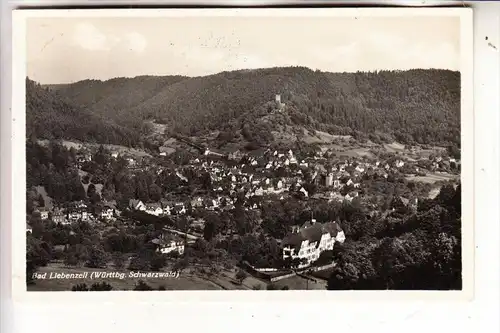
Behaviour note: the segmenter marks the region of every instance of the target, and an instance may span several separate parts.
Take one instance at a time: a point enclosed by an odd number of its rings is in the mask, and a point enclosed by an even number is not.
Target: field
[[[52,263],[45,267],[39,268],[38,273],[52,272],[57,273],[75,273],[92,272],[102,271],[111,272],[125,272],[125,279],[116,278],[84,280],[62,279],[54,279],[36,280],[36,283],[28,286],[28,291],[71,291],[72,286],[81,283],[86,283],[89,287],[94,283],[98,283],[104,281],[113,286],[113,290],[132,290],[140,278],[128,277],[130,271],[124,270],[95,269],[91,268],[67,268],[60,264]],[[171,277],[163,278],[143,278],[142,280],[155,289],[163,286],[168,290],[218,290],[222,289],[220,286],[201,277],[189,274],[180,273],[178,278]]]
[[[46,208],[50,209],[53,207],[52,198],[48,196],[48,195],[44,186],[36,186],[36,190],[38,194],[42,196]]]
[[[446,181],[453,180],[459,178],[457,177],[459,176],[446,173],[429,173],[425,176],[407,176],[406,179],[414,181],[427,183],[432,184],[433,184],[439,181]]]
[[[151,155],[143,150],[139,149],[131,148],[125,146],[109,144],[103,144],[102,146],[111,151],[116,152],[120,154],[128,154],[133,156],[137,158],[142,157],[149,156]],[[72,148],[79,150],[84,147],[92,149],[97,149],[100,145],[96,144],[88,143],[83,144],[83,143],[73,141],[63,140],[62,145],[69,149]],[[45,146],[50,142],[47,140],[38,140],[38,143]]]

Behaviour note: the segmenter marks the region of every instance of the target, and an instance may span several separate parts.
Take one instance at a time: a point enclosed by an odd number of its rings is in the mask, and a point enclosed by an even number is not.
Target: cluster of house
[[[205,172],[209,174],[212,186],[212,193],[202,196],[196,196],[185,202],[164,200],[146,203],[135,199],[130,199],[129,208],[157,216],[181,215],[186,214],[188,205],[194,209],[219,210],[229,210],[234,208],[236,201],[240,198],[245,198],[244,206],[248,209],[257,209],[259,205],[259,199],[267,195],[274,195],[282,200],[291,195],[298,195],[304,198],[310,198],[330,201],[351,201],[362,193],[362,187],[363,177],[368,175],[386,178],[393,172],[409,166],[400,158],[384,162],[378,161],[364,161],[346,160],[332,163],[317,156],[300,160],[296,158],[292,150],[282,153],[276,151],[272,152],[268,150],[260,153],[259,157],[252,155],[241,156],[237,158],[238,162],[231,165],[223,160],[214,160],[199,158],[194,159],[186,168],[192,168],[196,173]],[[320,190],[311,197],[305,187],[306,182],[311,182],[317,185]],[[188,180],[183,174],[183,168],[178,168],[173,173],[181,182],[187,184]],[[415,166],[415,171],[420,170]]]
[[[116,201],[108,201],[102,202],[91,209],[85,202],[81,201],[69,203],[66,207],[52,207],[51,209],[45,208],[36,208],[33,213],[38,215],[42,221],[46,220],[50,220],[55,223],[60,224],[70,224],[76,221],[90,221],[98,219],[109,221],[114,219],[120,215],[120,211],[116,208]]]

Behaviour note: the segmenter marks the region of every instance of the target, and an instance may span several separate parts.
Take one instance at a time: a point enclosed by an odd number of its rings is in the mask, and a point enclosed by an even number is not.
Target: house
[[[229,152],[228,157],[229,160],[237,161],[238,160],[242,160],[240,159],[244,156],[243,155],[240,150],[236,148],[237,149],[233,149]]]
[[[114,159],[118,158],[119,154],[117,152],[113,152],[111,155],[113,159],[114,157]]]
[[[136,159],[135,161],[133,158],[127,158],[127,160],[129,167],[133,167],[137,165]]]
[[[163,254],[169,254],[167,253],[177,252],[181,256],[184,252],[184,243],[180,238],[173,235],[167,234],[168,235],[163,235],[159,238],[153,239],[152,242],[153,243],[157,245],[157,251]]]
[[[54,223],[59,224],[67,224],[67,220],[65,214],[58,208],[54,208],[50,215],[50,218]]]
[[[68,219],[72,221],[77,221],[79,220],[84,221],[88,221],[89,219],[89,215],[86,209],[84,208],[74,208],[70,210],[68,214]]]
[[[318,223],[314,218],[300,227],[296,227],[281,241],[283,258],[284,260],[289,259],[299,259],[303,261],[299,266],[299,268],[308,266],[319,258],[322,252],[328,250],[332,250],[336,241],[342,243],[345,241],[345,237],[344,233],[340,227],[336,222]]]
[[[186,209],[185,208],[184,203],[176,203],[171,210],[171,214],[176,215],[182,215],[186,213]]]
[[[329,187],[333,185],[333,173],[328,173],[330,174],[326,175],[325,180],[325,186]]]
[[[170,201],[165,200],[161,200],[161,206],[163,211],[163,215],[167,215],[167,216],[171,215],[174,204]]]
[[[203,207],[203,199],[202,197],[198,197],[192,200],[191,201],[191,206],[194,207],[192,208]]]
[[[144,211],[146,210],[146,206],[145,205],[142,201],[135,199],[130,199],[129,202],[129,208],[132,210]]]
[[[408,209],[412,211],[416,211],[418,207],[418,198],[414,198],[413,200],[408,199],[401,196],[397,196],[392,200],[391,205],[393,210],[398,211],[403,211],[406,209]]]
[[[101,212],[100,213],[100,217],[103,219],[108,220],[113,219],[114,215],[114,209],[111,207],[106,205],[106,206],[103,207]]]
[[[32,233],[32,228],[27,222],[26,224],[26,232],[28,233]]]
[[[360,173],[363,173],[365,171],[365,167],[364,169],[361,165],[357,165],[359,166],[356,166],[355,170]]]
[[[148,214],[156,216],[159,216],[163,214],[163,210],[161,204],[162,203],[147,203],[146,206],[145,212]]]
[[[40,219],[43,220],[47,220],[49,217],[49,211],[45,209],[36,209],[35,212],[36,213],[40,214]]]
[[[263,196],[264,194],[264,188],[262,186],[258,186],[260,187],[255,188],[253,192],[253,195],[256,196]]]

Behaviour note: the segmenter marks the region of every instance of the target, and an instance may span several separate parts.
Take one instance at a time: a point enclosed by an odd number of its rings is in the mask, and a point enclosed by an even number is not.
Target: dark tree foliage
[[[143,280],[139,280],[137,284],[135,285],[134,290],[139,291],[152,291],[155,289],[153,288],[145,282]]]
[[[73,286],[71,290],[74,291],[89,291],[89,290],[88,286],[84,283],[80,284],[78,284]]]
[[[100,282],[102,283],[95,283],[91,285],[90,291],[109,291],[113,289],[113,288],[109,283],[105,282]]]
[[[138,136],[131,130],[118,125],[112,121],[107,120],[84,108],[76,107],[56,94],[43,88],[37,83],[28,79],[26,81],[26,130],[27,137],[35,137],[47,139],[72,139],[90,142],[111,143],[126,145],[135,145],[139,140]]]
[[[392,218],[397,221],[385,221],[386,228],[359,241],[347,238],[346,242],[342,245],[336,244],[333,251],[333,258],[336,263],[328,283],[328,289],[334,290],[353,289],[388,289],[411,290],[458,290],[462,288],[461,222],[460,199],[461,187],[444,186],[436,199],[431,200],[420,206],[416,214],[408,213],[400,217]]]

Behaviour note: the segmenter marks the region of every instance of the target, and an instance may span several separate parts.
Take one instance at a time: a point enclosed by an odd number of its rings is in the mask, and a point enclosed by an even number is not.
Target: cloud
[[[126,35],[126,39],[128,44],[129,49],[135,52],[140,53],[141,53],[146,49],[147,45],[147,41],[144,36],[136,32],[133,32]]]
[[[73,42],[82,48],[93,51],[98,51],[109,50],[121,40],[117,37],[112,35],[108,37],[93,25],[89,23],[81,23],[76,25],[73,37]]]

